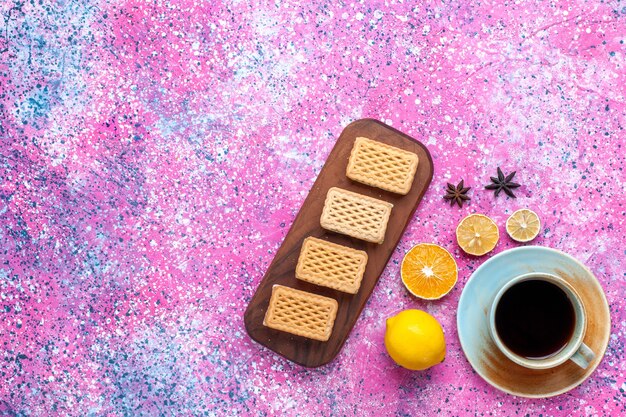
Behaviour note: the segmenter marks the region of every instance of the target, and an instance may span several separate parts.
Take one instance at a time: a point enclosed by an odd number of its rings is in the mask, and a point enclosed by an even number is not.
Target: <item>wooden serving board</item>
[[[376,120],[364,119],[353,122],[343,130],[286,236],[249,304],[244,316],[245,326],[252,339],[294,362],[309,367],[321,366],[331,361],[339,352],[367,301],[405,229],[431,181],[433,173],[433,164],[430,154],[424,145],[412,138]],[[337,299],[339,307],[332,334],[328,341],[322,342],[268,328],[262,324],[275,283]],[[412,187],[408,194],[403,196],[355,182],[347,178],[345,174],[349,157],[354,141],[359,135],[416,153],[420,159]],[[303,240],[310,235],[339,244],[366,251],[368,255],[368,261],[360,289],[355,295],[308,283],[295,278],[295,270]],[[387,228],[383,244],[370,243],[322,229],[320,225],[320,219],[327,192],[330,187],[338,187],[390,202],[394,205]]]

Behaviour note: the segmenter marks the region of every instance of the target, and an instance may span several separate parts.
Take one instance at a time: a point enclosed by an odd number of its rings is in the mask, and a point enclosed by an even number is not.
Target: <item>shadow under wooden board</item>
[[[433,164],[430,154],[424,145],[412,138],[376,120],[364,119],[353,122],[343,130],[286,236],[249,304],[244,316],[245,326],[252,339],[294,362],[309,367],[318,367],[331,361],[339,352],[372,292],[388,261],[431,181],[433,173]],[[275,283],[333,298],[338,301],[338,310],[332,333],[328,341],[322,342],[272,329],[262,325],[269,304],[272,288]],[[309,283],[296,279],[295,270],[303,240],[309,235],[350,247],[366,251],[368,255],[368,261],[359,291],[354,295]],[[408,194],[403,196],[355,182],[346,177],[346,167],[356,137],[365,137],[416,153],[419,161],[413,184]],[[322,229],[320,225],[320,219],[327,192],[332,187],[338,187],[390,202],[394,205],[389,220],[383,244],[371,243]]]

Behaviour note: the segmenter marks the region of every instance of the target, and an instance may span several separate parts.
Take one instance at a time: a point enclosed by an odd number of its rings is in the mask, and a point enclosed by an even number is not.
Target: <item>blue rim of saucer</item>
[[[488,259],[473,272],[464,287],[459,300],[457,311],[457,331],[462,350],[473,369],[489,384],[500,390],[516,396],[534,398],[544,398],[562,394],[576,387],[589,377],[600,363],[608,345],[610,333],[610,313],[606,297],[599,282],[590,270],[578,260],[559,250],[541,246],[525,246],[506,250]],[[583,373],[560,388],[551,390],[530,392],[504,386],[489,376],[483,355],[483,345],[494,343],[489,331],[489,322],[488,311],[497,293],[508,281],[516,276],[532,272],[541,272],[559,275],[563,271],[575,271],[593,291],[594,301],[603,303],[602,313],[608,318],[609,322],[597,349],[597,357]],[[494,367],[494,362],[488,365]]]

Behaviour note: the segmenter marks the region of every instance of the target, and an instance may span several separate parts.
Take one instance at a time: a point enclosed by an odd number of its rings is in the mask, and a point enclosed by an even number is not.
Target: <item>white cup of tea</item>
[[[566,281],[558,276],[546,273],[529,273],[513,278],[498,292],[491,306],[489,314],[490,333],[495,343],[505,356],[519,365],[533,369],[546,369],[558,366],[569,360],[582,368],[587,368],[596,355],[583,341],[587,322],[584,305],[575,289]]]

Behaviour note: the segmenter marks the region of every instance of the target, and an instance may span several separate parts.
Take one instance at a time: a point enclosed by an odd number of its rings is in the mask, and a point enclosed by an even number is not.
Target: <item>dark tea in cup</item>
[[[580,296],[572,285],[562,278],[552,274],[540,272],[534,272],[511,278],[498,292],[494,298],[489,313],[490,332],[493,340],[501,352],[512,361],[522,366],[533,369],[546,369],[558,366],[569,360],[584,369],[588,367],[596,355],[583,341],[585,335],[587,322],[585,308]]]
[[[548,281],[530,279],[518,283],[509,288],[501,297],[496,308],[495,317],[496,330],[502,342],[515,354],[530,359],[542,359],[556,354],[566,346],[572,337],[576,318],[574,308],[566,293],[556,285]]]

